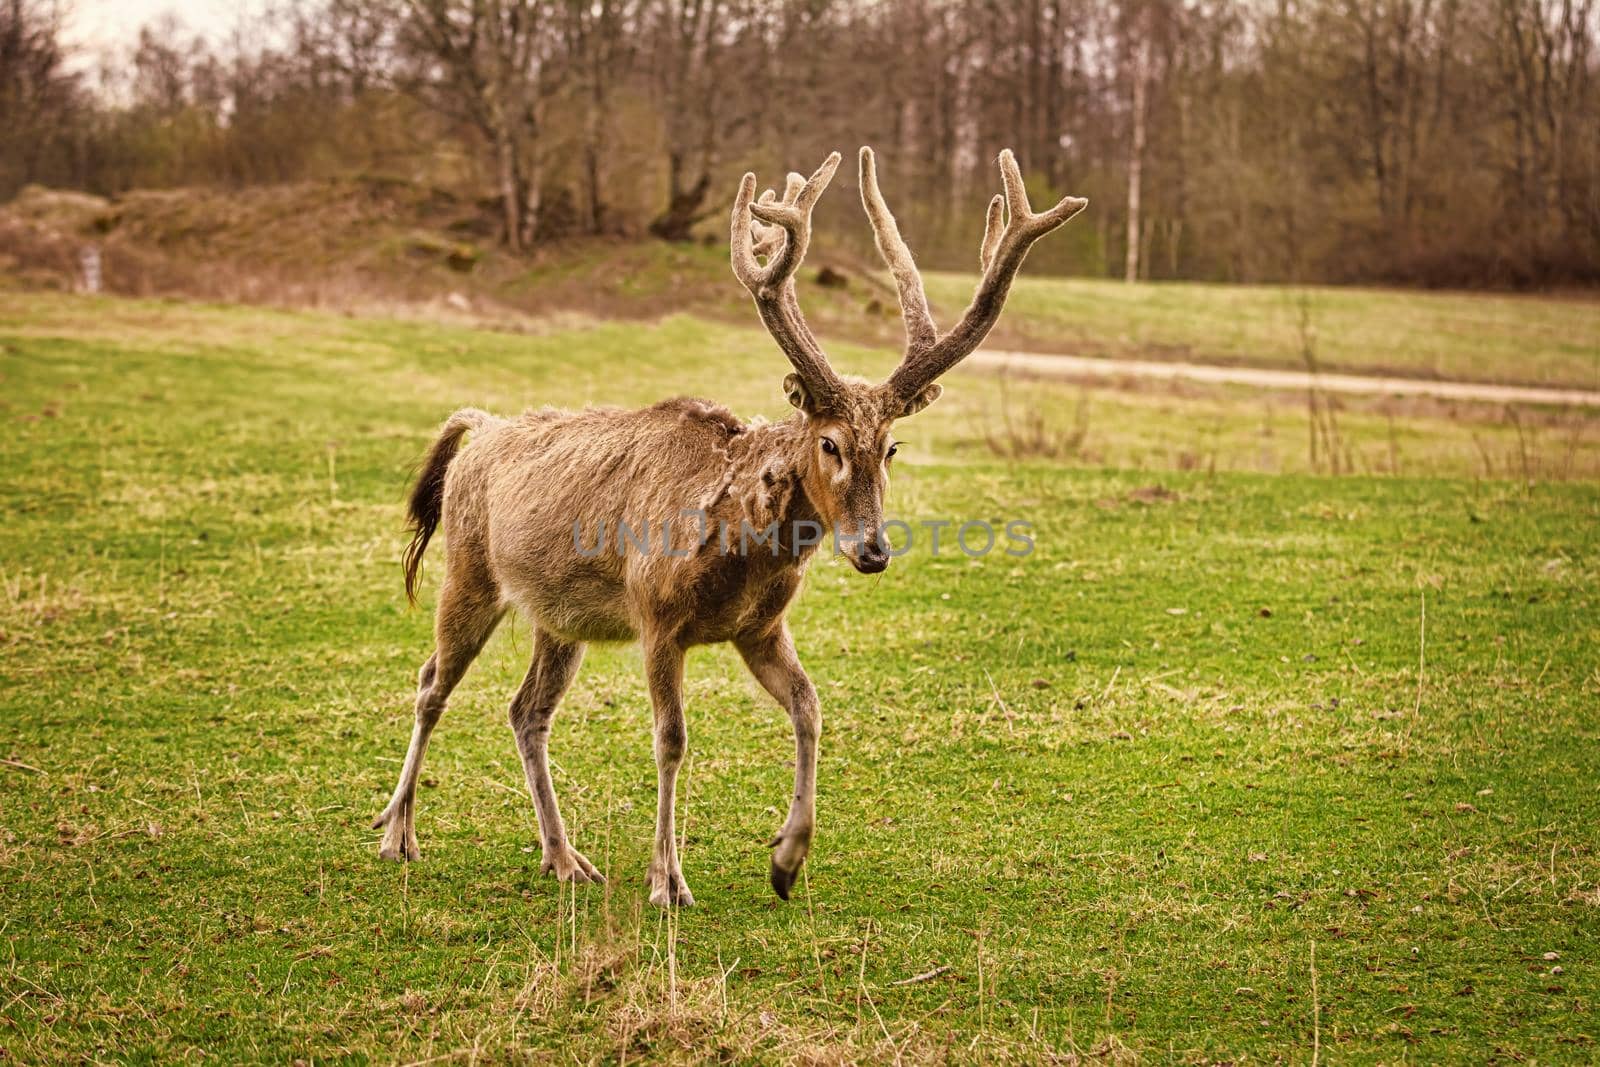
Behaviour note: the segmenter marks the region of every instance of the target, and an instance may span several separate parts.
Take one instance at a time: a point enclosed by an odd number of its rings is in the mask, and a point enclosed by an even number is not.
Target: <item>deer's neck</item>
[[[753,424],[735,438],[729,449],[729,464],[725,494],[738,516],[732,521],[746,521],[753,529],[762,530],[776,524],[785,547],[791,544],[797,525],[820,522],[819,512],[805,493],[801,474],[811,440],[799,415],[781,422]],[[798,553],[796,558],[805,559],[812,550],[807,548]]]
[[[797,467],[793,487],[788,498],[788,506],[786,512],[779,520],[785,530],[786,535],[798,525],[806,523],[821,524],[821,514],[805,492],[803,480],[799,477]]]

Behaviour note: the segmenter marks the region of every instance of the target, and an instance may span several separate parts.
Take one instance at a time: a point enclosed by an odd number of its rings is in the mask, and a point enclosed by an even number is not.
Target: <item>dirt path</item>
[[[1218,366],[1189,363],[1093,358],[1089,357],[981,350],[964,362],[990,371],[1076,380],[1133,378],[1155,380],[1181,380],[1291,391],[1305,390],[1313,384],[1313,376],[1303,371]],[[1323,391],[1382,396],[1423,396],[1443,399],[1492,403],[1511,403],[1600,408],[1600,391],[1326,373],[1315,376],[1315,384]]]

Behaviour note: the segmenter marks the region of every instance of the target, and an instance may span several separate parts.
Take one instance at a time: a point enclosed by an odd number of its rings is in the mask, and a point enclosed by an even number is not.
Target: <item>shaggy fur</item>
[[[695,645],[732,641],[759,682],[790,715],[796,738],[795,787],[787,820],[773,842],[770,883],[785,900],[809,850],[815,827],[815,776],[821,717],[815,689],[800,665],[784,617],[816,546],[801,530],[838,531],[843,552],[858,570],[876,574],[890,562],[881,527],[895,421],[933,402],[941,388],[932,380],[972,349],[991,327],[1028,245],[1083,207],[1071,197],[1041,216],[1029,212],[1011,153],[1000,157],[1011,219],[1003,224],[993,206],[981,254],[985,272],[968,314],[944,337],[937,335],[914,263],[878,190],[871,150],[861,150],[861,196],[901,295],[908,335],[906,359],[885,384],[836,375],[801,315],[793,282],[809,240],[811,211],[840,162],[835,152],[809,180],[791,174],[781,200],[771,190],[756,200],[754,175],[745,175],[732,212],[733,271],[751,292],[759,314],[794,368],[783,389],[797,411],[781,423],[745,422],[708,400],[674,399],[641,410],[537,411],[509,420],[466,408],[449,417],[422,465],[408,508],[414,537],[405,554],[406,592],[414,597],[423,552],[441,524],[449,536],[437,610],[435,650],[420,671],[414,729],[395,792],[373,826],[385,829],[380,854],[405,861],[418,858],[412,807],[425,749],[450,694],[505,613],[515,606],[532,622],[533,660],[509,712],[539,824],[545,871],[571,881],[604,881],[600,871],[568,841],[548,770],[550,721],[590,641],[640,641],[654,716],[658,790],[657,828],[648,877],[651,901],[661,907],[694,903],[678,862],[673,810],[676,778],[688,741],[681,696],[684,654]],[[776,523],[775,541],[746,543],[744,532],[765,532]]]

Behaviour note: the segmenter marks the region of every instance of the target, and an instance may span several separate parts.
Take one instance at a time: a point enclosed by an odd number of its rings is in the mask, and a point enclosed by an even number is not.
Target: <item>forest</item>
[[[205,37],[168,15],[113,55],[79,55],[64,40],[61,9],[51,0],[0,0],[0,201],[33,184],[116,196],[133,189],[246,186],[371,175],[480,200],[493,238],[513,253],[590,235],[643,240],[725,240],[723,214],[744,169],[777,184],[786,170],[810,170],[829,150],[875,145],[897,210],[925,266],[968,269],[975,260],[984,198],[997,187],[995,156],[1014,147],[1038,202],[1071,193],[1091,199],[1087,221],[1036,254],[1029,271],[1111,278],[1522,288],[1566,287],[1600,282],[1600,97],[1595,0],[681,0],[307,0]],[[851,198],[836,195],[819,210],[820,228],[866,245]]]

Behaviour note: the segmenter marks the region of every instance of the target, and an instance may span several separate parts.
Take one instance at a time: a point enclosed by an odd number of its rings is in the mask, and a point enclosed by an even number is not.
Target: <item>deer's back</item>
[[[452,570],[476,571],[498,586],[502,600],[519,605],[547,628],[572,640],[626,640],[638,636],[642,621],[682,625],[693,642],[725,640],[747,626],[751,615],[782,611],[799,575],[766,559],[750,561],[718,551],[717,541],[694,548],[699,523],[683,513],[698,512],[709,526],[731,519],[737,532],[737,507],[726,499],[731,441],[747,428],[724,409],[700,400],[672,400],[642,410],[539,411],[477,434],[451,467],[446,487],[445,518]],[[662,543],[663,523],[672,531],[672,546]],[[642,544],[619,537],[623,524]]]

